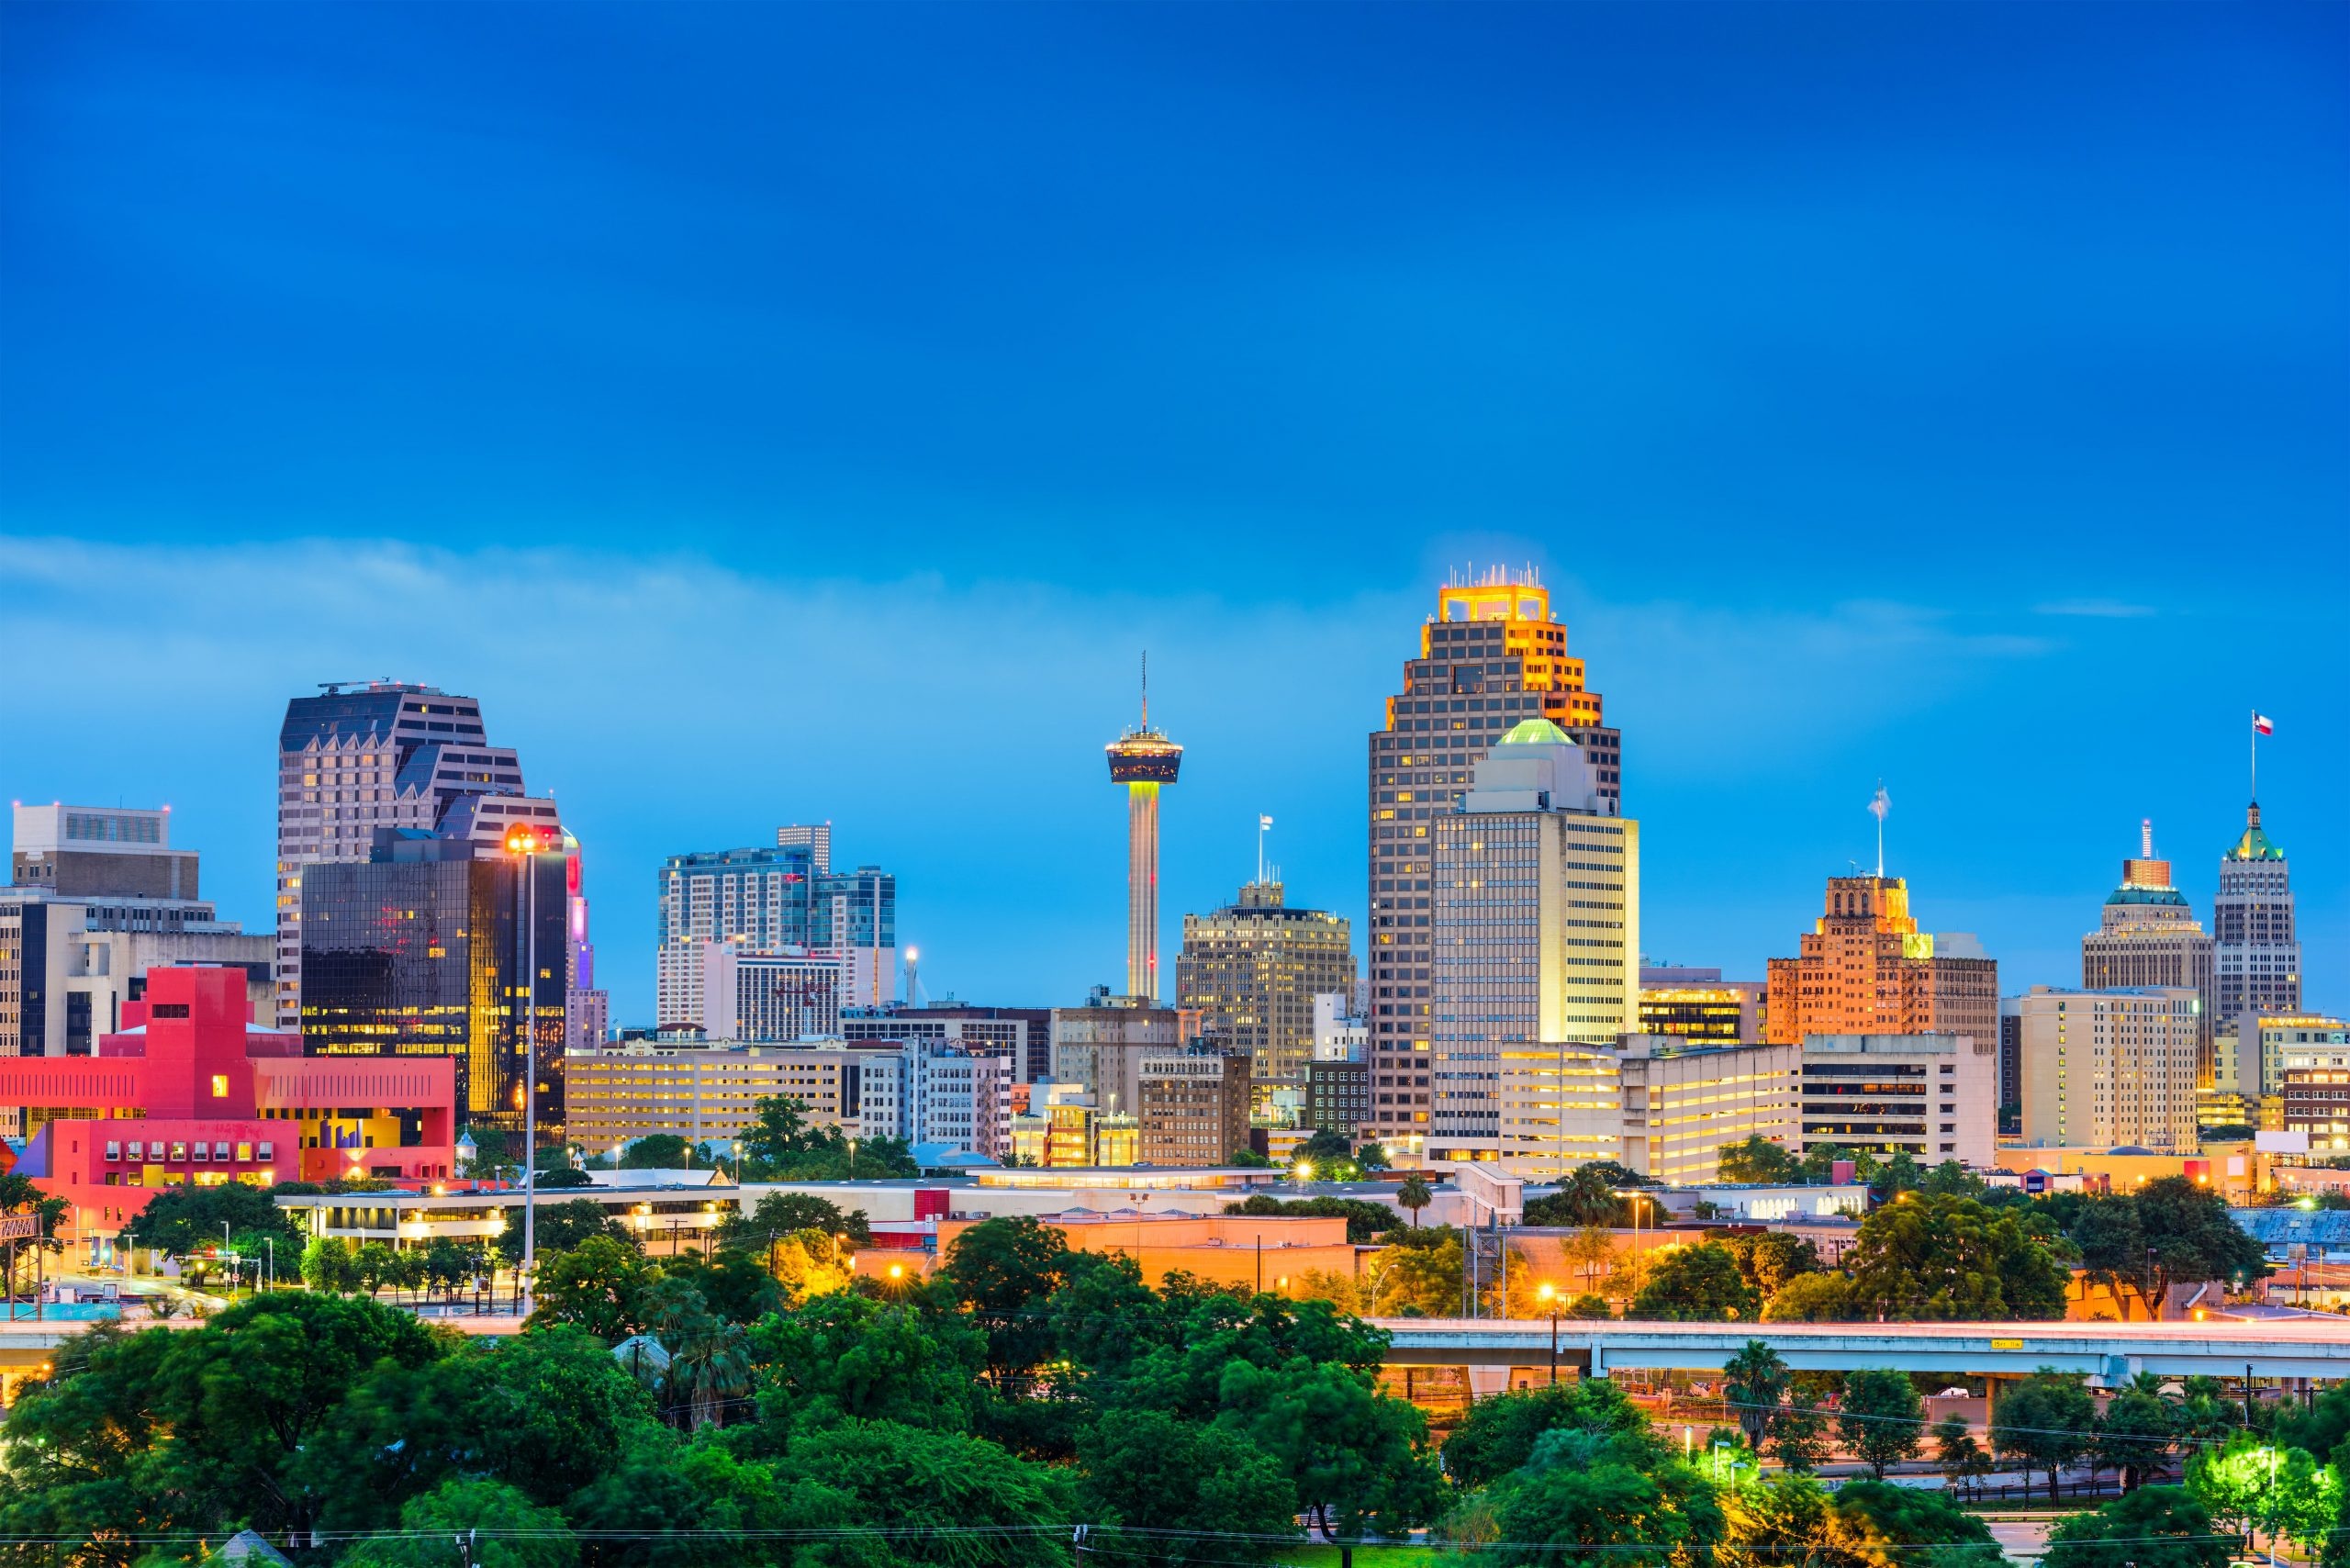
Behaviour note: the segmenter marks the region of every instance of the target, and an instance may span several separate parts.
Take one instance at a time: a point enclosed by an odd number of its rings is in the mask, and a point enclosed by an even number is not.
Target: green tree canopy
[[[1281,1537],[1294,1534],[1298,1503],[1292,1481],[1282,1466],[1234,1427],[1188,1424],[1164,1412],[1139,1409],[1093,1423],[1078,1441],[1078,1456],[1083,1478],[1078,1492],[1087,1518],[1108,1527],[1100,1546],[1121,1559],[1180,1568],[1186,1564],[1262,1562],[1278,1552]]]
[[[1628,1438],[1639,1445],[1621,1453],[1624,1462],[1645,1464],[1662,1456],[1645,1413],[1608,1380],[1595,1379],[1507,1392],[1472,1403],[1442,1447],[1447,1473],[1464,1488],[1487,1486],[1529,1462],[1536,1440],[1552,1430],[1580,1431],[1603,1439]]]
[[[453,1477],[428,1494],[410,1500],[402,1509],[398,1523],[402,1533],[358,1542],[341,1561],[356,1568],[449,1568],[454,1538],[468,1531],[478,1532],[469,1562],[478,1568],[569,1568],[579,1561],[578,1544],[561,1511],[534,1505],[512,1488],[494,1481]]]
[[[1718,1180],[1731,1183],[1774,1184],[1793,1182],[1798,1178],[1800,1160],[1779,1144],[1755,1133],[1740,1143],[1725,1145],[1719,1149]]]
[[[295,1254],[307,1238],[290,1213],[276,1206],[271,1190],[232,1181],[214,1187],[175,1182],[157,1192],[132,1226],[138,1245],[179,1254],[222,1243],[224,1223],[231,1232],[274,1237],[281,1254]],[[10,1207],[6,1191],[0,1191],[0,1208]]]
[[[1668,1249],[1655,1265],[1626,1314],[1628,1317],[1684,1321],[1754,1321],[1759,1320],[1762,1297],[1746,1280],[1730,1251],[1717,1243]]]
[[[543,1263],[549,1255],[572,1250],[592,1237],[604,1237],[632,1249],[639,1246],[635,1234],[596,1200],[582,1198],[537,1205],[533,1221],[537,1252]],[[497,1254],[509,1265],[520,1262],[524,1246],[524,1218],[519,1208],[509,1212],[506,1226],[494,1241]]]
[[[1908,1373],[1889,1369],[1866,1369],[1853,1372],[1847,1378],[1837,1426],[1846,1449],[1869,1466],[1874,1478],[1881,1481],[1887,1467],[1916,1456],[1922,1445],[1924,1431],[1919,1395]]]
[[[1857,1318],[1993,1321],[2009,1318],[2061,1318],[2069,1272],[2012,1213],[1990,1209],[1970,1199],[1910,1193],[1872,1213],[1864,1219],[1845,1263],[1852,1282],[1849,1311]]]
[[[2130,1492],[2096,1508],[2066,1517],[2051,1530],[2042,1562],[2046,1568],[2225,1568],[2233,1556],[2237,1539],[2219,1529],[2203,1504],[2188,1491],[2171,1487],[2147,1487]]]
[[[1996,1401],[1990,1434],[1993,1450],[2028,1472],[2036,1469],[2048,1473],[2051,1502],[2057,1499],[2057,1473],[2090,1450],[2096,1420],[2095,1403],[2076,1377],[2044,1369],[2002,1391]]]
[[[810,1230],[830,1236],[846,1235],[854,1246],[871,1246],[870,1226],[863,1210],[845,1211],[828,1200],[811,1193],[776,1192],[764,1194],[751,1210],[733,1213],[722,1224],[715,1236],[718,1247],[731,1250],[764,1250],[773,1238]]]
[[[1359,1246],[1369,1245],[1382,1234],[1398,1227],[1399,1215],[1385,1204],[1361,1200],[1320,1196],[1286,1201],[1258,1193],[1225,1205],[1224,1214],[1263,1216],[1290,1215],[1345,1219],[1348,1243]]]

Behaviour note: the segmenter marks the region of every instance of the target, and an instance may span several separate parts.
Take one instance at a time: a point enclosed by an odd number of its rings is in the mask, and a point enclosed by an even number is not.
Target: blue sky
[[[2246,711],[2276,716],[2260,794],[2300,887],[2311,1003],[2350,1008],[2343,598],[2350,571],[2350,10],[2247,6],[959,7],[16,6],[0,23],[0,795],[170,803],[227,914],[268,921],[272,742],[284,699],[323,679],[389,673],[474,694],[587,842],[604,970],[622,1020],[650,1014],[653,869],[664,853],[765,840],[777,821],[831,818],[843,856],[893,867],[928,989],[993,1000],[1058,1002],[1120,971],[1124,817],[1098,750],[1131,715],[1136,655],[1152,650],[1154,711],[1192,750],[1165,816],[1167,925],[1247,877],[1261,810],[1296,899],[1362,913],[1363,742],[1449,564],[1537,563],[1625,737],[1627,807],[1644,821],[1648,951],[1753,974],[1816,913],[1821,878],[1873,853],[1867,794],[1887,779],[1890,858],[1930,928],[1980,932],[2010,988],[2077,980],[2076,947],[2145,815],[2199,905],[2243,818]]]

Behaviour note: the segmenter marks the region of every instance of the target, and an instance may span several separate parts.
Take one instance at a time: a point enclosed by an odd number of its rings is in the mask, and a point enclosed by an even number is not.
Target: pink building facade
[[[298,1034],[253,1026],[242,969],[188,966],[151,970],[145,999],[124,1003],[125,1030],[100,1037],[95,1057],[0,1058],[0,1103],[24,1107],[28,1140],[16,1169],[47,1193],[68,1201],[72,1238],[111,1237],[130,1226],[155,1193],[169,1185],[257,1184],[364,1176],[412,1181],[447,1180],[454,1167],[454,1061],[443,1057],[304,1058]]]

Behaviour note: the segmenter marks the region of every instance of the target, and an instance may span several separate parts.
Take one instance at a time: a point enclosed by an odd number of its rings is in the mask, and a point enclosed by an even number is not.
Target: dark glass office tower
[[[384,833],[376,860],[316,863],[305,868],[301,885],[301,1023],[307,1056],[447,1056],[457,1059],[458,1114],[468,1123],[519,1131],[523,1100],[520,997],[525,969],[524,882],[520,859],[473,843]],[[562,853],[535,857],[536,981],[532,985],[540,1137],[559,1142],[564,1121],[561,1067],[565,1017],[565,864]]]

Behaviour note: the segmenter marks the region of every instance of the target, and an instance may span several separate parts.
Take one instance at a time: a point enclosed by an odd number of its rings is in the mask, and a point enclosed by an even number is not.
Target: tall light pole
[[[1539,1286],[1537,1293],[1538,1298],[1548,1306],[1550,1321],[1550,1383],[1555,1388],[1558,1379],[1558,1338],[1559,1308],[1556,1291],[1550,1282],[1545,1282]]]

